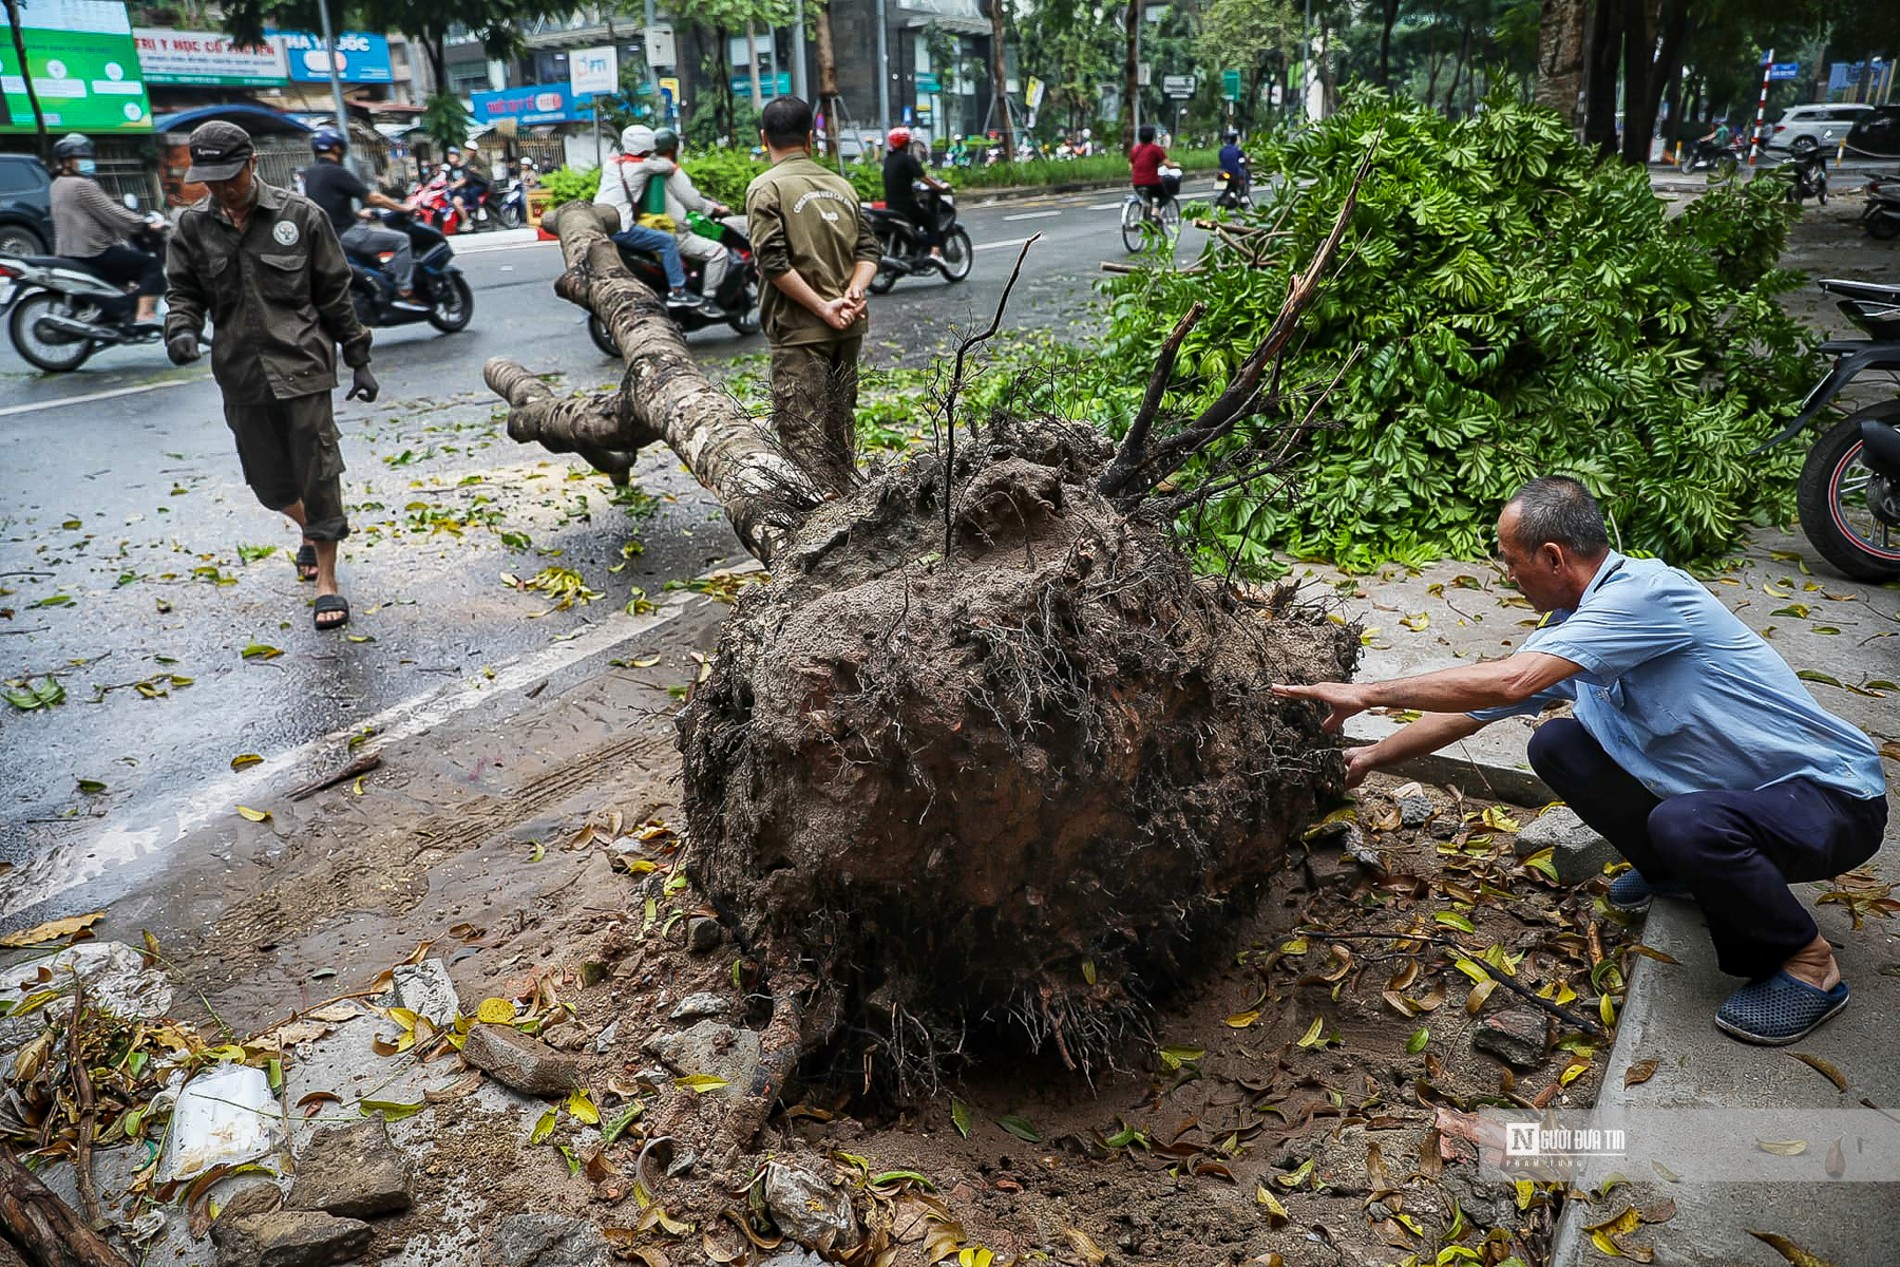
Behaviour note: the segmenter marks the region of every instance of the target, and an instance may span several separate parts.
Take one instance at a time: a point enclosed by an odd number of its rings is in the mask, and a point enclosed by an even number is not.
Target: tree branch
[[[1180,345],[1207,309],[1203,302],[1195,301],[1177,323],[1163,344],[1142,402],[1115,458],[1098,481],[1098,490],[1113,499],[1120,490],[1122,481],[1138,469],[1145,457],[1148,437],[1170,380]]]

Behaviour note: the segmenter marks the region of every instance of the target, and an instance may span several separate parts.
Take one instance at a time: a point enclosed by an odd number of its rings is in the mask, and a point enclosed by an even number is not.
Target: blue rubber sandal
[[[1841,1011],[1849,1003],[1849,989],[1844,980],[1826,991],[1779,971],[1772,977],[1747,984],[1734,992],[1719,1008],[1714,1021],[1719,1029],[1742,1041],[1763,1045],[1784,1045],[1801,1039]]]

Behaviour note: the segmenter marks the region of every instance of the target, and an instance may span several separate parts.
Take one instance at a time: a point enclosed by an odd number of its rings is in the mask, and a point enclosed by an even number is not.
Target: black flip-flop
[[[349,623],[350,611],[348,602],[340,594],[319,595],[314,603],[313,622],[318,630],[326,632],[342,628]],[[342,612],[342,619],[326,623],[321,617],[334,612]]]
[[[318,562],[313,543],[305,542],[300,547],[293,558],[298,580],[305,582],[315,581],[317,575]]]

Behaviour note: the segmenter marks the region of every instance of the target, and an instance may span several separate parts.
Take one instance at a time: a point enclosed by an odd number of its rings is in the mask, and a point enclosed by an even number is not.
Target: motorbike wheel
[[[465,329],[471,321],[473,313],[473,301],[472,290],[464,277],[459,272],[450,272],[439,286],[437,298],[428,318],[429,323],[442,333],[454,333]]]
[[[973,247],[966,231],[959,226],[946,234],[943,245],[944,260],[947,267],[942,270],[947,281],[953,284],[962,281],[969,275],[973,262]]]
[[[587,328],[590,339],[603,354],[610,357],[620,357],[620,352],[612,332],[599,317],[590,314],[587,323]]]
[[[1867,498],[1877,477],[1861,460],[1860,423],[1873,418],[1900,425],[1900,399],[1859,411],[1838,422],[1811,447],[1798,483],[1798,512],[1804,533],[1821,556],[1847,577],[1876,583],[1900,578],[1900,529],[1877,518]]]
[[[520,209],[512,203],[503,203],[497,214],[501,225],[509,230],[521,227],[522,217]]]
[[[881,267],[878,272],[868,285],[867,289],[870,293],[880,295],[888,293],[894,285],[897,278],[895,274]]]
[[[744,299],[744,308],[739,314],[730,318],[728,324],[738,335],[747,336],[759,333],[762,323],[758,289],[756,284],[749,284],[746,289]]]
[[[86,320],[92,320],[97,313],[74,310],[62,297],[46,291],[38,291],[19,298],[10,315],[9,333],[14,347],[25,360],[41,370],[58,373],[77,370],[90,358],[97,346],[92,340],[77,338],[54,341],[42,338],[34,331],[36,323],[50,315],[69,315]]]
[[[1869,235],[1877,240],[1891,240],[1900,236],[1900,215],[1877,214],[1868,219],[1866,226]]]

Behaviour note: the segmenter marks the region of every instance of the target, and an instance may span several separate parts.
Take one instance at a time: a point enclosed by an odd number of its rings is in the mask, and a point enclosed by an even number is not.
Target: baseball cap
[[[191,161],[185,180],[194,183],[230,180],[253,158],[254,151],[250,135],[236,124],[222,121],[212,121],[199,126],[190,134],[188,145]]]

